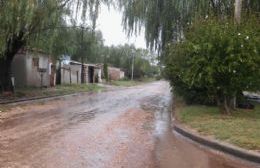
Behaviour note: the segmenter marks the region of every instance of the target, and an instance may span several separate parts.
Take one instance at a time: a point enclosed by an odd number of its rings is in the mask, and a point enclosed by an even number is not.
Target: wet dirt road
[[[84,168],[88,167],[99,168],[154,168],[158,167],[167,168],[218,168],[257,167],[257,165],[253,165],[222,154],[213,152],[197,146],[178,135],[172,133],[170,113],[172,99],[168,83],[162,81],[129,88],[122,88],[107,92],[90,94],[52,101],[28,105],[16,106],[9,113],[0,113],[0,167],[9,168]]]

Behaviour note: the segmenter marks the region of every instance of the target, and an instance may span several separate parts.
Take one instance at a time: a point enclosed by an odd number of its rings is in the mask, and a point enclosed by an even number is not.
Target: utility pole
[[[84,28],[82,25],[81,30],[81,65],[82,63],[81,67],[82,65],[81,72],[81,84],[84,84],[85,82],[85,78],[86,74],[85,73],[84,58],[83,54],[84,52],[83,51],[83,47],[84,33]]]
[[[241,22],[241,18],[242,4],[242,0],[235,0],[235,14],[234,12],[235,23],[240,24]]]
[[[134,78],[134,69],[135,57],[133,52],[133,48],[131,51],[132,57],[132,70],[131,79],[133,82]]]

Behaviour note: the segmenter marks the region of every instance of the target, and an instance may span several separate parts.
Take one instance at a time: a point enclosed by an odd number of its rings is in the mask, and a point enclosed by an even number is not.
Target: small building
[[[102,81],[102,67],[98,65],[94,64],[85,64],[88,68],[88,81],[86,82],[91,83],[101,83]]]
[[[102,82],[101,77],[101,68],[94,64],[83,64],[84,67],[82,72],[82,63],[76,61],[70,60],[66,63],[60,63],[60,68],[58,68],[58,77],[57,82],[58,80],[58,84],[81,84],[82,82],[82,74],[83,72],[83,83],[97,83]]]
[[[14,77],[15,81],[15,86],[18,87],[46,87],[55,86],[56,80],[56,74],[55,67],[51,59],[50,55],[47,54],[39,50],[31,49],[21,49],[15,56],[12,63],[12,73]]]
[[[112,80],[119,80],[124,78],[125,76],[125,72],[118,68],[112,67],[108,67],[108,71],[109,79]]]
[[[67,63],[60,63],[58,70],[57,80],[57,84],[81,84],[81,76],[82,64],[78,62],[74,61],[70,61],[66,64]]]

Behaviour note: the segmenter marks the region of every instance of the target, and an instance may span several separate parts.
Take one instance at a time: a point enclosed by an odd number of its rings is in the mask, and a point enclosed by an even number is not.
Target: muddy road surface
[[[89,94],[45,102],[26,105],[15,106],[8,112],[0,113],[0,168],[7,168],[103,168],[154,168],[158,167],[165,168],[218,168],[257,167],[257,165],[250,164],[220,153],[213,152],[200,147],[173,133],[171,127],[170,109],[172,100],[169,86],[167,82],[162,81],[134,87],[116,89],[106,92]]]

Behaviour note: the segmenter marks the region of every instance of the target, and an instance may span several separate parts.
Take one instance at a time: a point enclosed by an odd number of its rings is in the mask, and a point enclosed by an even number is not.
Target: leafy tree
[[[120,0],[119,3],[124,14],[123,22],[125,29],[129,31],[129,34],[136,33],[140,30],[143,25],[145,28],[145,33],[147,44],[150,48],[154,48],[162,51],[166,48],[168,43],[181,41],[184,37],[184,32],[185,28],[189,26],[194,20],[211,16],[222,18],[233,17],[234,5],[235,0],[229,0],[231,1],[223,0],[159,0]],[[244,15],[252,13],[259,13],[260,9],[260,0],[248,0],[243,2],[243,9],[241,10],[248,11]]]
[[[81,16],[83,24],[86,20],[87,10],[93,23],[93,27],[95,27],[95,21],[98,15],[99,6],[102,0],[77,0],[76,2],[71,0],[59,0],[55,1],[51,0],[41,0],[43,1],[33,0],[30,1],[26,0],[2,0],[0,3],[0,47],[1,77],[1,85],[5,91],[11,89],[10,71],[11,63],[16,53],[23,47],[29,43],[30,39],[36,39],[48,30],[54,32],[48,34],[56,34],[54,33],[60,30],[56,28],[60,26],[59,24],[66,14],[68,16],[72,16],[76,15],[71,11],[77,7],[76,16]],[[49,45],[53,43],[47,43]],[[103,0],[107,2],[109,1]],[[90,7],[88,11],[88,7]],[[79,11],[81,11],[79,15]]]
[[[152,64],[155,58],[155,55],[147,50],[143,49],[138,49],[136,48],[132,45],[127,45],[127,44],[123,46],[112,46],[107,48],[108,57],[107,62],[111,65],[122,69],[125,71],[125,75],[129,78],[131,78],[132,67],[133,59],[135,60],[134,63],[134,77],[135,79],[142,78],[146,76],[152,77],[158,73],[158,71]]]
[[[191,27],[186,35],[186,39],[183,43],[178,43],[171,47],[169,53],[169,59],[167,65],[167,69],[168,77],[171,81],[174,88],[178,92],[182,92],[189,91],[192,97],[192,91],[195,91],[196,96],[203,94],[209,98],[207,99],[214,99],[225,113],[229,114],[234,107],[234,98],[243,91],[246,90],[252,91],[260,89],[260,59],[259,54],[260,50],[259,37],[259,22],[253,19],[240,26],[235,25],[232,20],[228,22],[215,19],[207,19],[209,20],[198,21]]]
[[[254,0],[243,1],[239,0],[234,0],[229,1],[223,0],[164,0],[160,1],[156,0],[121,0],[120,4],[124,14],[123,22],[126,30],[130,33],[128,34],[137,33],[144,25],[147,44],[150,48],[159,49],[161,62],[166,64],[166,68],[167,76],[170,80],[175,91],[183,95],[188,99],[193,100],[198,97],[197,101],[211,103],[217,100],[227,114],[232,106],[235,95],[245,89],[251,90],[260,84],[258,82],[259,76],[259,48],[257,47],[259,39],[259,29],[253,29],[259,26],[259,21],[260,1]],[[253,25],[246,22],[240,25],[233,25],[235,16],[237,24],[242,20],[250,18],[255,15],[258,17]],[[236,34],[242,34],[247,34],[250,38],[249,42],[244,40],[248,37],[237,36]],[[213,18],[217,18],[212,22],[208,21]],[[234,1],[238,2],[234,7]],[[238,69],[233,70],[234,66]],[[164,56],[167,56],[166,62]]]

